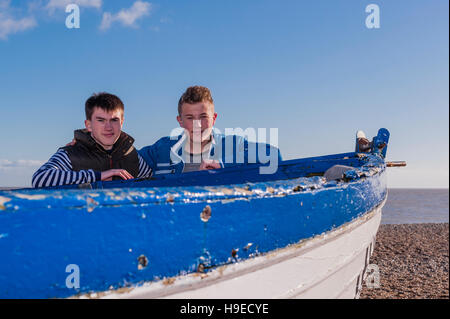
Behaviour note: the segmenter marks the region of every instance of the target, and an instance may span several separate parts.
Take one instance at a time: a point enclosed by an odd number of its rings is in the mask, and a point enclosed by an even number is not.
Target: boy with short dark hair
[[[150,177],[152,173],[151,169],[137,152],[133,145],[134,139],[122,131],[124,116],[124,104],[117,96],[102,92],[91,96],[85,103],[85,110],[86,116],[85,125],[86,129],[78,130],[74,132],[75,143],[61,148],[41,167],[34,174],[32,178],[32,187],[38,187],[58,186],[62,185],[90,183],[97,181]]]

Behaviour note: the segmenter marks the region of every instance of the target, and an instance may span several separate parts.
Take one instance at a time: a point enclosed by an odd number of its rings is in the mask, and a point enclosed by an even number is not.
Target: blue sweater
[[[219,162],[222,168],[231,166],[249,164],[253,163],[268,164],[260,168],[260,173],[265,174],[272,174],[276,172],[279,163],[282,159],[279,149],[269,144],[248,142],[243,136],[218,134],[213,132],[213,137],[211,147],[208,158]],[[181,174],[185,166],[183,153],[185,144],[188,140],[186,134],[173,137],[165,136],[152,145],[145,147],[138,151],[139,154],[152,169],[154,174]]]

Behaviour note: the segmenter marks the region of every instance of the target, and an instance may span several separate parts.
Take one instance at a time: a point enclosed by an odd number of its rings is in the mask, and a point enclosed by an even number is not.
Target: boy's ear
[[[180,116],[178,114],[177,118],[178,124],[179,122],[180,127],[184,127],[182,125],[182,120]]]
[[[86,129],[90,132],[92,132],[91,125],[91,121],[89,120],[85,120],[85,125]]]

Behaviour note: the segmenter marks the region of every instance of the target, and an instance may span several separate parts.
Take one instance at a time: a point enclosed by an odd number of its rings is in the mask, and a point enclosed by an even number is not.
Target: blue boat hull
[[[183,178],[175,180],[169,175],[156,180],[135,182],[131,184],[116,182],[89,185],[90,189],[69,189],[22,190],[0,192],[0,298],[64,298],[81,293],[128,287],[141,283],[198,271],[207,271],[218,266],[241,261],[334,229],[365,214],[381,203],[387,195],[384,159],[376,155],[347,153],[320,157],[282,162],[277,173],[273,175],[256,174],[257,166],[185,174]],[[328,168],[336,164],[350,165],[355,168],[345,174],[345,181],[325,181],[320,175]],[[67,265],[78,265],[80,274],[80,288],[67,288]]]

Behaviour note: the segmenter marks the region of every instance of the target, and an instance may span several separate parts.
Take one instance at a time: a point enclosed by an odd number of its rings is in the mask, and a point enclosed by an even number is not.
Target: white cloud
[[[30,29],[36,26],[37,24],[34,18],[30,17],[20,19],[16,19],[0,13],[0,39],[5,40],[8,38],[8,35],[16,33]]]
[[[118,22],[125,26],[132,27],[136,27],[136,21],[141,18],[150,14],[152,7],[151,3],[146,2],[138,0],[131,7],[127,9],[123,9],[117,13],[113,14],[109,12],[104,12],[103,17],[100,27],[101,30],[105,30],[109,29],[114,22]]]
[[[0,0],[0,40],[7,40],[8,36],[34,28],[38,25],[37,21],[34,16],[42,16],[42,12],[52,16],[56,10],[65,9],[68,4],[74,3],[81,7],[92,8],[101,10],[103,4],[102,0],[33,0],[28,3],[28,11],[26,14],[26,9],[21,8],[11,7],[12,0]],[[130,8],[125,8],[114,14],[110,12],[104,12],[100,27],[101,30],[107,30],[115,23],[119,23],[124,26],[138,28],[136,22],[143,17],[150,15],[152,8],[152,4],[141,0],[136,0]],[[158,32],[160,27],[155,27],[151,30]]]
[[[10,34],[14,34],[35,27],[37,24],[36,20],[31,16],[22,18],[16,18],[14,12],[15,10],[10,5],[11,0],[0,0],[0,40],[6,40]]]
[[[14,160],[0,159],[0,170],[6,170],[20,168],[38,168],[42,165],[43,165],[45,161],[35,160],[22,160],[24,159]]]
[[[65,9],[67,5],[72,4],[76,4],[80,7],[86,7],[97,8],[97,9],[101,8],[102,4],[102,0],[50,0],[46,7],[48,10],[52,11],[56,9]]]

